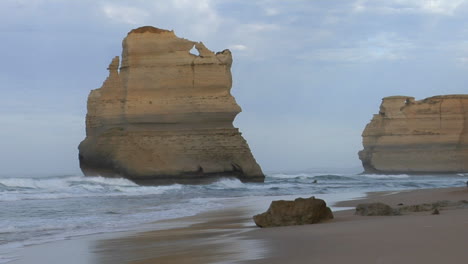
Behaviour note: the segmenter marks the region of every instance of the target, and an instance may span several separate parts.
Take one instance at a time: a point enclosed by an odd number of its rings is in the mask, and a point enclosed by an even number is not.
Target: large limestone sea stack
[[[109,66],[109,76],[100,89],[92,90],[88,98],[88,110],[86,118],[86,138],[79,146],[79,157],[81,169],[85,175],[124,176],[137,182],[150,183],[182,182],[194,180],[199,181],[220,176],[234,176],[246,181],[263,181],[264,176],[241,133],[232,124],[235,117],[241,111],[230,91],[232,84],[231,68],[232,60],[231,52],[227,50],[214,54],[201,43],[177,37],[174,32],[147,26],[132,30],[123,41],[122,62],[116,56]],[[194,47],[198,50],[199,55],[190,54],[190,50]]]
[[[453,173],[468,172],[468,95],[447,95],[431,97],[417,102],[413,97],[403,96],[395,96],[383,98],[379,114],[375,115],[362,134],[364,149],[358,154],[367,173]]]

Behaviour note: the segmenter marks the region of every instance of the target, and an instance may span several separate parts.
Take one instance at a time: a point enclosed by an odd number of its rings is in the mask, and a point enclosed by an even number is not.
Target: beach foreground
[[[88,251],[86,259],[77,260],[74,256],[65,254],[61,258],[69,263],[72,258],[81,263],[131,263],[136,264],[159,263],[323,263],[463,263],[466,256],[466,245],[468,245],[468,209],[454,208],[441,209],[439,215],[432,215],[430,211],[404,214],[400,216],[354,216],[354,210],[346,210],[335,212],[335,219],[322,224],[261,229],[256,227],[251,218],[257,209],[250,206],[245,206],[203,214],[177,220],[179,224],[173,221],[159,223],[169,228],[133,234],[117,235],[111,238],[82,239],[83,251]],[[451,201],[468,200],[468,188],[448,188],[393,192],[370,193],[366,199],[341,202],[336,206],[353,207],[359,203],[380,201],[397,208],[399,204],[409,205],[447,200]],[[62,248],[67,244],[76,247],[76,240],[52,243],[23,250],[26,257],[11,263],[28,263],[33,259],[38,260],[38,251],[42,255],[56,255],[56,245],[60,244]],[[75,257],[81,256],[78,249]]]
[[[464,263],[467,257],[466,252],[468,241],[468,209],[440,210],[440,215],[433,215],[429,212],[421,212],[398,216],[355,216],[353,210],[348,210],[335,213],[335,219],[331,222],[316,225],[287,227],[253,231],[248,233],[248,237],[266,241],[271,253],[263,259],[246,263],[383,263]],[[449,189],[438,189],[407,191],[396,193],[372,193],[365,199],[338,203],[342,206],[354,206],[360,203],[381,201],[395,207],[400,203],[407,205],[433,202],[441,200],[459,201],[468,198],[468,188],[451,188]]]

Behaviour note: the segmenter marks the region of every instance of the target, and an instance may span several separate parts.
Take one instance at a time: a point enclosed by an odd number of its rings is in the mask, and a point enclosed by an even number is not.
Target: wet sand
[[[40,254],[58,256],[53,261],[57,263],[130,263],[134,264],[165,263],[271,263],[428,263],[465,263],[467,258],[468,232],[468,209],[447,208],[440,211],[440,215],[433,215],[429,212],[411,213],[399,216],[379,216],[375,217],[355,216],[353,210],[335,212],[335,219],[325,223],[310,225],[261,229],[256,227],[251,219],[252,215],[265,211],[247,204],[240,206],[180,219],[160,222],[161,229],[135,233],[129,232],[79,238],[30,247],[18,253],[24,257],[14,264],[36,263]],[[398,192],[370,193],[366,199],[339,202],[339,206],[352,207],[359,203],[381,201],[395,207],[402,203],[407,205],[444,200],[456,201],[468,199],[468,188],[434,189]]]
[[[243,263],[267,263],[271,264],[284,263],[374,263],[382,264],[393,263],[466,263],[468,256],[468,208],[462,209],[449,208],[440,210],[440,215],[433,215],[429,212],[419,212],[396,216],[358,216],[351,210],[336,213],[333,221],[315,225],[286,227],[257,230],[248,233],[247,237],[264,241],[270,250],[270,254],[263,259]],[[344,206],[354,206],[360,203],[369,202],[384,202],[396,208],[400,203],[407,205],[435,202],[441,200],[457,201],[462,200],[468,200],[468,188],[451,188],[449,189],[440,189],[409,191],[398,193],[371,193],[367,199],[342,202],[338,204]]]

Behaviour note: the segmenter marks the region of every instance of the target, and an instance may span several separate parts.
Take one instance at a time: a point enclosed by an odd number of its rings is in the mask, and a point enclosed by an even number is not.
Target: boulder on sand
[[[327,220],[333,219],[333,214],[330,208],[326,206],[325,201],[314,197],[308,198],[298,198],[293,201],[289,201],[281,200],[272,202],[268,210],[264,213],[256,215],[253,218],[257,226],[262,227],[271,227],[295,225],[313,224]]]

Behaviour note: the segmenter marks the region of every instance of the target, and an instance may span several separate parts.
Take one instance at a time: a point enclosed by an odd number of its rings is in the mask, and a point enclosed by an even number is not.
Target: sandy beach
[[[267,241],[270,254],[263,259],[245,263],[414,263],[464,263],[466,258],[466,251],[468,243],[468,209],[461,209],[441,210],[441,215],[433,215],[429,212],[421,212],[398,216],[355,216],[353,209],[335,213],[335,219],[327,223],[305,226],[297,226],[257,230],[247,233],[248,237]],[[451,188],[447,189],[417,190],[394,193],[371,193],[367,199],[342,202],[340,206],[354,206],[360,203],[369,202],[384,202],[396,208],[400,202],[407,205],[433,202],[443,200],[456,201],[468,199],[468,188]]]
[[[165,229],[134,233],[126,233],[102,236],[85,237],[25,248],[19,254],[26,257],[12,263],[44,263],[40,261],[40,255],[49,256],[50,262],[68,259],[66,263],[130,263],[135,264],[166,263],[333,263],[464,263],[468,241],[468,208],[449,208],[440,210],[440,215],[432,215],[429,211],[403,214],[399,216],[354,216],[354,210],[346,210],[335,212],[335,220],[320,224],[261,229],[256,227],[251,218],[257,209],[249,205],[158,223]],[[353,207],[359,203],[380,201],[395,207],[399,204],[410,205],[447,200],[451,201],[468,200],[468,188],[448,188],[393,192],[370,193],[365,199],[340,202],[336,206]],[[57,250],[70,253],[58,254]]]

